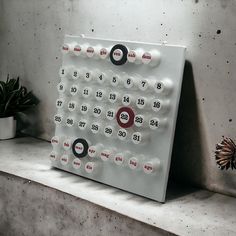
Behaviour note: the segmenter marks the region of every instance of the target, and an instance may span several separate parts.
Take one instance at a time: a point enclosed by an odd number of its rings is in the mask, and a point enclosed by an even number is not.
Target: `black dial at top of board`
[[[122,65],[126,63],[127,59],[128,50],[127,47],[121,44],[116,44],[116,45],[112,47],[110,54],[110,58],[111,62],[115,65]]]

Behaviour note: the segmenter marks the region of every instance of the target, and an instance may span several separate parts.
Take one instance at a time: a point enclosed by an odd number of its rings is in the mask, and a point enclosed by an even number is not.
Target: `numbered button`
[[[148,89],[149,85],[149,81],[146,79],[142,79],[138,82],[138,86],[141,91],[146,91]]]
[[[84,70],[84,79],[86,82],[90,82],[92,80],[93,76],[91,72],[87,70]]]
[[[107,110],[106,114],[106,118],[111,121],[112,120],[114,120],[115,116],[116,112],[115,114],[115,109],[110,109],[108,110]]]
[[[73,168],[77,170],[81,168],[82,164],[81,160],[77,158],[75,158],[72,162],[72,164]]]
[[[163,113],[167,111],[169,106],[169,102],[168,101],[164,101],[159,99],[153,99],[151,103],[152,110],[156,112],[161,112]]]
[[[96,117],[100,117],[101,116],[103,111],[102,107],[98,106],[95,106],[93,109],[93,116]]]
[[[85,103],[81,104],[80,108],[80,112],[84,115],[86,115],[88,112],[90,108],[90,105]]]
[[[75,123],[75,118],[73,117],[68,117],[66,120],[66,126],[69,127],[73,127]]]
[[[54,117],[54,121],[56,125],[58,125],[62,123],[63,117],[61,114],[56,114]]]
[[[119,129],[117,133],[117,137],[121,140],[123,141],[126,140],[126,139],[128,135],[127,131],[124,129]]]
[[[72,112],[76,109],[77,105],[77,102],[73,101],[70,101],[68,104],[68,109],[71,113]]]
[[[93,134],[95,134],[99,133],[101,126],[98,122],[94,122],[93,124],[92,122],[90,129]]]
[[[133,87],[134,85],[134,78],[133,77],[129,77],[124,80],[124,84],[125,88],[129,89]]]
[[[111,103],[115,103],[119,98],[119,94],[116,92],[110,92],[108,95],[108,99]]]
[[[60,160],[61,164],[65,166],[66,165],[69,163],[69,155],[65,154],[61,156]]]
[[[58,109],[63,108],[64,104],[64,99],[57,99],[56,102],[56,106]]]
[[[140,144],[143,140],[143,136],[140,132],[136,132],[134,133],[133,133],[131,138],[133,143],[136,144]]]
[[[106,93],[104,90],[100,89],[99,89],[95,91],[95,99],[98,101],[104,100],[102,99],[105,97]]]
[[[86,119],[82,119],[80,120],[79,120],[78,124],[78,128],[81,130],[85,130],[88,126],[88,121]]]
[[[85,87],[82,91],[82,96],[85,98],[89,98],[92,94],[92,88],[90,87]]]
[[[64,82],[60,82],[57,86],[57,89],[59,93],[64,93],[66,89],[66,84]]]
[[[138,97],[136,100],[136,106],[140,109],[144,109],[147,103],[147,98],[143,97]]]
[[[165,94],[165,95],[169,94],[172,90],[173,88],[173,84],[171,80],[166,78],[167,79],[165,79],[161,81],[156,81],[154,88],[156,93],[160,94],[161,93]]]
[[[117,122],[119,125],[119,126],[123,128],[127,128],[131,127],[134,123],[134,119],[135,115],[133,110],[129,107],[121,107],[117,112],[116,116]]]
[[[114,127],[109,125],[107,126],[105,126],[104,129],[104,135],[107,137],[111,137],[113,135],[114,131]]]
[[[117,87],[118,86],[120,81],[120,77],[117,75],[112,75],[110,81],[110,83],[113,87]]]
[[[73,69],[71,73],[72,79],[76,80],[79,79],[80,75],[80,71],[77,69]]]
[[[67,75],[68,68],[64,67],[61,67],[59,70],[59,76],[62,78],[66,77]]]
[[[167,124],[166,119],[161,119],[161,120],[156,117],[154,117],[149,120],[149,125],[150,129],[155,130],[159,130],[165,128]]]
[[[140,127],[144,126],[144,120],[145,122],[144,117],[144,115],[143,115],[137,114],[139,115],[136,115],[134,119],[134,123],[136,127]]]
[[[122,104],[126,106],[128,106],[132,103],[134,99],[133,99],[132,95],[128,94],[126,94],[122,96]]]
[[[107,75],[105,73],[101,72],[97,72],[96,75],[97,73],[96,77],[96,81],[100,84],[102,84],[106,81]]]
[[[78,86],[73,84],[70,88],[70,93],[73,97],[74,96],[78,93]]]

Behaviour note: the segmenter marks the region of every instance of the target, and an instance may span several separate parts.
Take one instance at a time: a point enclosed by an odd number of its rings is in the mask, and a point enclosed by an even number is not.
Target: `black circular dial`
[[[82,158],[86,156],[88,152],[88,147],[89,147],[88,143],[85,139],[79,138],[77,139],[73,142],[72,149],[74,155],[79,158]]]
[[[128,50],[125,46],[121,44],[116,44],[118,45],[113,46],[110,53],[110,58],[111,62],[115,65],[122,65],[126,63],[127,59]]]

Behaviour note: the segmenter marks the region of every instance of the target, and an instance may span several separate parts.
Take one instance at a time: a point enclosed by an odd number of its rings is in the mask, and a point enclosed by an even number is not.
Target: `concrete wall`
[[[166,41],[171,44],[179,44],[187,46],[187,59],[179,119],[177,129],[174,153],[175,157],[172,167],[175,176],[182,178],[215,191],[236,195],[236,172],[231,171],[225,172],[218,170],[215,164],[213,151],[216,142],[220,141],[222,135],[228,135],[235,139],[236,128],[235,95],[236,83],[236,30],[235,26],[236,4],[235,0],[177,0],[138,0],[122,0],[118,1],[104,0],[97,1],[93,0],[1,0],[0,5],[0,76],[3,80],[9,72],[13,75],[20,75],[26,85],[33,89],[41,101],[38,110],[31,120],[34,124],[34,131],[42,138],[48,139],[53,135],[54,126],[52,119],[55,110],[54,103],[57,96],[55,86],[58,82],[58,72],[61,62],[60,47],[65,33],[78,35],[82,33],[88,36],[155,42],[161,42]]]

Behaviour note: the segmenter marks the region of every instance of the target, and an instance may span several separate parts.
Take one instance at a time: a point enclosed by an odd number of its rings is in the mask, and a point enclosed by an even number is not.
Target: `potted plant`
[[[28,92],[26,88],[25,87],[20,85],[19,78],[15,79],[14,78],[10,79],[9,78],[9,74],[6,81],[7,82],[1,81],[0,82],[0,139],[9,139],[15,137],[16,131],[16,122],[15,117],[19,112],[23,112],[28,109],[32,107],[37,105],[39,101],[33,94],[32,92]]]

